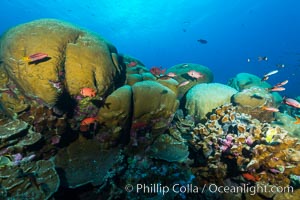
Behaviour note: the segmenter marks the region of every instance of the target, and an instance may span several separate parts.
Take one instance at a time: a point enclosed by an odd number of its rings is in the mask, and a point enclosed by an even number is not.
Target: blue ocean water
[[[288,78],[289,82],[286,86],[286,90],[281,94],[291,97],[299,96],[300,77],[300,1],[296,0],[208,0],[193,0],[189,1],[181,0],[154,0],[150,1],[134,0],[46,0],[33,0],[29,1],[17,0],[2,0],[0,10],[0,34],[12,27],[19,24],[42,18],[54,18],[67,21],[81,27],[86,28],[99,34],[115,45],[120,53],[128,54],[141,60],[147,67],[160,66],[167,68],[176,64],[190,62],[205,65],[213,71],[215,78],[214,82],[225,83],[239,72],[247,72],[262,76],[270,71],[277,69],[280,71],[267,81],[273,85]],[[258,61],[258,56],[267,56],[267,61]],[[207,40],[206,44],[200,43],[199,39]]]

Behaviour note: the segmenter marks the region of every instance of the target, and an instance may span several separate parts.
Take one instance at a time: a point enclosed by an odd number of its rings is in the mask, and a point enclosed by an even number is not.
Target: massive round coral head
[[[81,88],[95,88],[97,92],[100,96],[111,92],[115,85],[113,81],[120,74],[117,51],[115,47],[99,36],[95,34],[62,21],[51,19],[42,19],[16,26],[7,31],[1,39],[1,43],[0,56],[2,61],[2,65],[7,72],[10,79],[14,81],[21,91],[31,98],[38,98],[50,105],[54,104],[60,94],[65,91],[71,95],[78,95]],[[40,59],[35,59],[34,62],[27,62],[22,58],[30,58],[29,61],[32,61],[32,55],[39,55],[42,53],[48,56]],[[60,83],[61,88],[57,88],[53,83]]]

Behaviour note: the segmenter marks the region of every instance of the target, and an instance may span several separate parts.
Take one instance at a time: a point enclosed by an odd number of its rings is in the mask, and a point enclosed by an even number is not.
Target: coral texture
[[[195,86],[189,90],[186,96],[186,102],[185,107],[187,111],[188,114],[194,117],[198,121],[205,118],[205,115],[209,112],[210,112],[215,108],[226,103],[230,103],[231,99],[231,96],[237,92],[234,88],[229,87],[229,86],[218,83],[202,83],[204,84],[199,84]]]

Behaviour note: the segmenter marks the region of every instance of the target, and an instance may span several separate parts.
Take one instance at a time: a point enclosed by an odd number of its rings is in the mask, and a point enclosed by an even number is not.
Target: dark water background
[[[269,79],[269,83],[274,84],[288,79],[287,90],[281,94],[291,97],[300,96],[300,0],[294,0],[171,0],[153,0],[149,1],[141,0],[34,0],[27,1],[21,0],[1,0],[0,11],[0,34],[13,26],[33,20],[43,18],[54,18],[64,20],[98,33],[115,45],[120,53],[128,54],[141,60],[147,67],[160,66],[167,68],[176,64],[188,62],[202,64],[210,68],[215,76],[215,82],[226,83],[232,77],[241,72],[253,73],[260,76],[277,68],[280,72]],[[257,56],[268,56],[268,61],[257,62]],[[207,44],[198,43],[199,39],[207,40]],[[278,68],[276,64],[284,64],[285,68]],[[249,57],[252,62],[246,62]]]

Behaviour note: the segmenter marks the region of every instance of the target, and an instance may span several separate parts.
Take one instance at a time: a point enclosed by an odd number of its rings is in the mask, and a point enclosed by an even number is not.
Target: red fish
[[[254,176],[255,175],[253,175],[249,173],[243,173],[242,175],[246,180],[255,182],[259,180],[259,178]]]
[[[161,65],[160,67],[152,67],[150,70],[151,73],[155,76],[159,76],[164,74],[166,70],[167,69],[162,69]]]
[[[98,120],[94,117],[88,117],[81,121],[80,126],[80,131],[88,131],[89,127],[89,125],[94,123]]]
[[[96,91],[92,88],[83,88],[80,90],[80,94],[85,97],[95,97],[96,95]]]
[[[134,61],[132,61],[128,63],[127,66],[129,67],[133,67],[137,65],[138,63]]]
[[[283,102],[288,105],[296,108],[300,108],[300,104],[297,100],[290,98],[285,98],[284,97]]]
[[[23,56],[23,60],[29,62],[33,62],[41,60],[48,57],[48,54],[42,53],[36,53],[28,56],[24,57]]]
[[[148,126],[148,123],[144,122],[136,122],[132,124],[131,128],[132,130],[136,130],[144,128]]]
[[[202,75],[201,73],[194,70],[191,70],[186,73],[190,76],[190,77],[198,79],[202,77],[203,77],[203,73]]]

